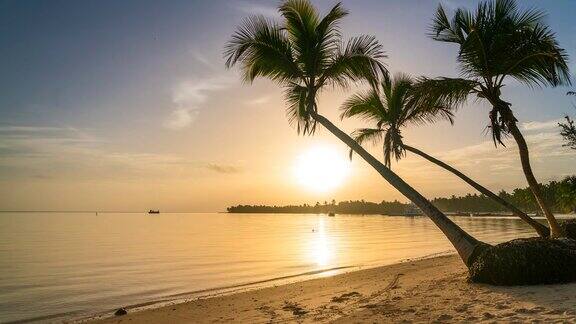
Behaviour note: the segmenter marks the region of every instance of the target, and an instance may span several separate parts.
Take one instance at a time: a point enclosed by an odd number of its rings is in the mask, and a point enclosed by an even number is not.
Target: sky
[[[64,1],[0,0],[0,210],[102,210],[129,211],[155,209],[170,211],[224,211],[226,206],[241,204],[297,204],[328,200],[407,200],[358,158],[353,158],[343,183],[329,191],[316,191],[299,183],[294,168],[304,153],[327,147],[346,160],[348,150],[324,129],[312,137],[299,136],[286,119],[281,89],[267,80],[258,80],[251,85],[242,83],[238,71],[224,69],[223,46],[243,18],[254,13],[277,19],[277,1],[236,0],[196,1],[184,0]],[[439,1],[344,0],[343,5],[351,12],[342,25],[345,37],[367,34],[376,36],[389,56],[384,62],[392,73],[401,71],[417,76],[458,76],[455,46],[431,40],[426,33]],[[448,162],[492,190],[526,187],[514,142],[504,148],[495,148],[485,130],[489,108],[485,104],[471,102],[457,112],[455,125],[444,122],[404,130],[405,142]],[[561,146],[557,122],[566,113],[574,114],[574,100],[564,95],[570,88],[531,89],[508,79],[502,95],[511,103],[530,146],[534,172],[542,183],[576,173],[576,154]],[[453,176],[411,155],[391,167],[428,198],[474,192]],[[557,34],[560,45],[568,51],[572,71],[576,71],[576,0],[521,1],[521,8],[538,7],[548,12],[547,22]],[[339,119],[338,107],[354,90],[334,89],[321,94],[320,111],[349,133],[363,124],[359,121]],[[473,7],[476,1],[446,0],[441,2],[449,12],[460,6]],[[317,0],[312,2],[325,13],[336,1]],[[381,159],[381,148],[377,146],[369,149]]]

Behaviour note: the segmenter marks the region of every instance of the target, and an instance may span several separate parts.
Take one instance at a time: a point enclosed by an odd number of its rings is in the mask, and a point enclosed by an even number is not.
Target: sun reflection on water
[[[334,255],[333,250],[333,245],[331,241],[331,238],[327,235],[326,230],[325,222],[324,218],[320,217],[317,224],[315,231],[314,239],[312,241],[311,248],[312,258],[315,263],[319,266],[324,267],[330,264],[333,259]]]

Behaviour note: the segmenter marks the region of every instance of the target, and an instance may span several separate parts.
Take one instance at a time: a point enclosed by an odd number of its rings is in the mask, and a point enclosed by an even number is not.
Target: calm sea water
[[[83,317],[109,311],[122,306],[179,298],[209,292],[213,289],[253,283],[288,276],[292,280],[301,280],[326,270],[344,267],[374,266],[451,250],[451,245],[426,217],[400,217],[339,215],[335,216],[287,214],[283,215],[256,214],[168,213],[153,215],[136,213],[0,213],[0,322],[36,319],[50,321]],[[481,240],[493,243],[533,235],[532,231],[519,220],[507,218],[482,218],[454,217],[454,221]],[[259,284],[272,284],[278,282],[272,281]]]

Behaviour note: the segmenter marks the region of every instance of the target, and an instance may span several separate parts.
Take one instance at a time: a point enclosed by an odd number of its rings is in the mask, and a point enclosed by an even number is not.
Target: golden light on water
[[[336,188],[342,184],[350,172],[350,163],[345,155],[340,153],[333,148],[321,146],[310,149],[298,157],[294,169],[294,174],[298,183],[305,187],[306,189],[317,192],[327,192]]]
[[[333,256],[332,245],[326,231],[324,220],[323,218],[320,218],[318,222],[317,228],[315,230],[315,237],[312,243],[311,251],[312,257],[315,263],[319,266],[323,267],[329,265],[332,260]]]

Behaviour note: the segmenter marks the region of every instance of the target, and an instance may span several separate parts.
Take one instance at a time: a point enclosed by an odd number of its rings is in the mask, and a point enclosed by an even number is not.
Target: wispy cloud
[[[97,138],[79,129],[68,127],[0,126],[0,179],[14,178],[43,180],[50,179],[96,179],[100,180],[111,179],[118,181],[122,179],[140,179],[144,177],[177,177],[207,170],[223,174],[230,174],[242,172],[240,165],[221,163],[217,161],[198,161],[187,159],[179,155],[144,152],[133,152],[112,150],[107,146],[108,141]]]
[[[525,185],[524,178],[522,174],[517,145],[511,137],[505,140],[506,147],[499,146],[496,148],[490,139],[482,142],[442,152],[426,152],[451,165],[483,184],[499,189],[505,186],[520,186]],[[564,176],[575,172],[574,167],[576,163],[576,155],[574,151],[562,146],[562,139],[557,129],[556,119],[551,121],[532,122],[521,125],[529,148],[532,166],[540,181],[544,182],[554,179],[558,179]],[[469,191],[471,190],[454,177],[440,168],[419,157],[410,154],[398,164],[398,169],[407,174],[413,174],[426,175],[424,181],[430,185],[435,185],[437,181],[445,181],[452,186],[464,186]]]
[[[246,101],[246,104],[251,105],[263,105],[269,102],[270,101],[270,97],[268,96],[262,96],[260,97],[254,98],[250,100]]]
[[[276,7],[271,5],[263,5],[265,4],[249,1],[238,1],[234,3],[234,8],[244,13],[254,15],[262,15],[271,18],[279,18],[280,16]]]
[[[193,59],[212,70],[217,70],[218,65],[207,57],[203,52],[199,51],[200,50],[192,49],[191,52]]]
[[[556,120],[544,121],[536,121],[528,122],[521,124],[521,129],[528,131],[547,130],[558,129],[558,123],[564,120],[560,119],[554,119]]]
[[[242,171],[240,167],[232,165],[218,164],[214,163],[210,163],[205,166],[207,170],[210,170],[219,173],[226,174],[230,174],[239,173]]]
[[[188,127],[196,120],[202,107],[201,105],[207,101],[209,93],[214,91],[223,89],[229,86],[232,81],[230,78],[222,77],[216,77],[214,78],[199,80],[188,80],[181,82],[174,87],[172,94],[173,110],[165,121],[164,126],[169,129],[178,130]]]

